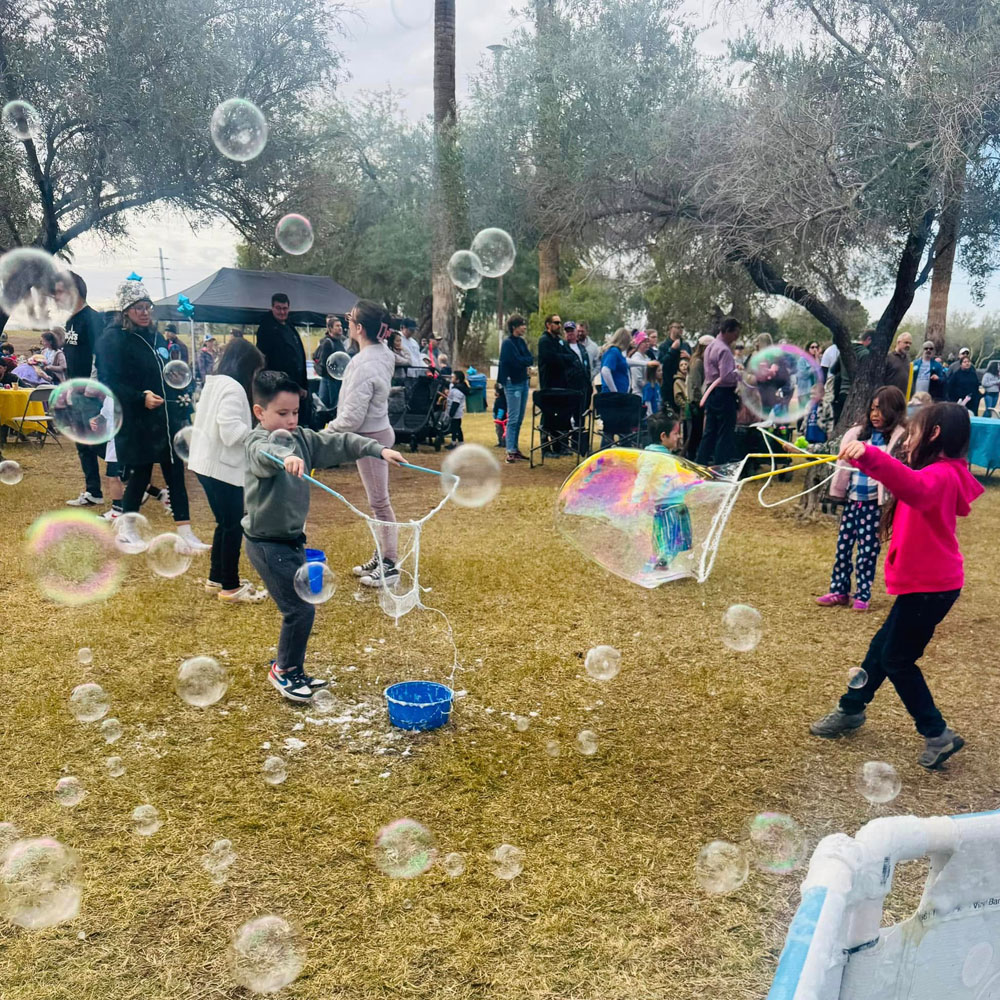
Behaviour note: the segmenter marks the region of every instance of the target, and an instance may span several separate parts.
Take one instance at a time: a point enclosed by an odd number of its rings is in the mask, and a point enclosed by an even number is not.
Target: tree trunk
[[[538,290],[539,308],[543,309],[546,298],[556,293],[559,286],[559,237],[554,235],[543,237],[539,244],[538,253],[539,269]]]
[[[955,178],[950,185],[950,194],[945,198],[939,223],[939,230],[934,244],[933,257],[933,267],[925,339],[933,341],[937,353],[943,350],[945,340],[948,305],[954,264],[960,231],[964,185],[964,168],[956,173]]]
[[[458,247],[455,204],[458,158],[456,139],[457,114],[455,72],[455,0],[435,0],[434,47],[434,135],[435,141],[432,258],[432,327],[434,336],[441,338],[444,350],[454,368],[459,364],[456,339],[456,306],[454,289],[447,273],[447,264],[451,255]]]
[[[538,290],[539,308],[544,311],[546,298],[556,293],[559,285],[560,238],[553,230],[554,221],[548,210],[553,200],[549,193],[557,183],[554,166],[559,156],[559,105],[552,74],[551,27],[555,13],[553,0],[535,0],[536,18],[536,77],[537,95],[535,152],[536,185],[535,192],[535,214],[537,229],[541,234],[538,246]]]

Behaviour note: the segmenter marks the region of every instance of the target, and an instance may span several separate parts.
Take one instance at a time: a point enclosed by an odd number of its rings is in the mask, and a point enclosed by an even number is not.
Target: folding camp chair
[[[51,386],[32,388],[27,398],[24,412],[22,416],[11,419],[11,424],[17,432],[20,441],[27,442],[29,439],[28,435],[33,433],[40,434],[39,442],[43,447],[46,437],[52,437],[62,448],[62,444],[52,427],[53,418],[49,412],[49,398],[55,387]],[[29,409],[35,403],[41,403],[45,415],[29,415]],[[24,425],[39,425],[43,427],[42,431],[33,430],[25,433]]]
[[[603,392],[595,395],[593,403],[595,415],[602,421],[602,447],[610,447],[617,436],[618,447],[641,448],[644,419],[644,409],[642,399],[634,393],[621,393]]]
[[[577,432],[572,427],[572,421],[580,416],[584,401],[582,393],[573,390],[556,388],[534,391],[532,395],[532,415],[529,454],[529,467],[534,467],[536,453],[541,456],[539,464],[544,464],[545,452],[556,447],[575,452],[574,438]],[[539,444],[535,444],[536,430],[539,436]]]

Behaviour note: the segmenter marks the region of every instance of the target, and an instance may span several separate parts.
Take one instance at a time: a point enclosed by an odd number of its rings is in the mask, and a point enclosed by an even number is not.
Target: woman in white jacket
[[[205,590],[217,593],[219,600],[228,603],[255,603],[266,599],[267,591],[255,589],[250,581],[239,578],[239,565],[243,535],[241,523],[244,513],[244,485],[246,466],[244,443],[252,428],[251,403],[251,388],[254,375],[265,366],[265,358],[255,346],[245,339],[230,339],[214,373],[206,377],[195,414],[189,461],[189,469],[195,473],[205,492],[217,523],[211,550],[211,568]]]
[[[395,366],[393,354],[385,344],[389,331],[387,315],[377,303],[360,299],[347,317],[349,337],[359,347],[344,371],[336,418],[328,427],[334,431],[359,433],[391,448],[395,439],[388,415],[388,397]],[[377,587],[396,582],[400,578],[397,566],[398,531],[389,493],[388,463],[379,459],[363,458],[356,462],[374,518],[388,524],[379,530],[379,545],[382,557],[380,564],[378,551],[367,562],[353,569],[363,585]]]

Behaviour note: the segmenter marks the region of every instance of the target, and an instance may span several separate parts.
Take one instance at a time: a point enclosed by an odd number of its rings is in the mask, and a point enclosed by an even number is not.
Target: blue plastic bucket
[[[453,692],[448,686],[439,683],[423,681],[407,681],[392,685],[384,690],[390,722],[397,728],[422,731],[438,728],[448,722],[452,706]]]
[[[317,594],[321,593],[323,588],[323,567],[326,563],[325,551],[316,549],[306,548],[305,551],[306,560],[309,565],[309,573],[310,589],[312,593]]]

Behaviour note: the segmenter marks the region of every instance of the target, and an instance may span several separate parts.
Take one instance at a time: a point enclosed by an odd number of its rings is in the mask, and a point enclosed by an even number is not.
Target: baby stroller
[[[438,394],[441,382],[436,373],[430,373],[404,377],[402,387],[406,405],[400,409],[393,407],[397,412],[390,412],[390,421],[395,434],[397,446],[408,442],[411,452],[416,452],[421,443],[433,444],[435,451],[440,451],[444,442],[444,431],[439,423]]]

